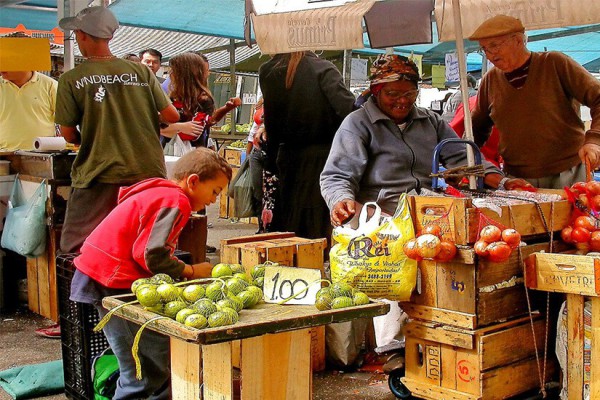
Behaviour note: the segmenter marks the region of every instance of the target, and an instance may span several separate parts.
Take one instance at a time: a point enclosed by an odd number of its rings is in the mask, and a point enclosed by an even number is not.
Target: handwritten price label
[[[284,304],[300,304],[309,305],[315,303],[316,293],[322,287],[318,284],[310,284],[321,279],[321,270],[315,269],[284,267],[272,267],[268,266],[265,268],[264,285],[264,301],[268,303],[277,303],[293,296],[298,295]]]

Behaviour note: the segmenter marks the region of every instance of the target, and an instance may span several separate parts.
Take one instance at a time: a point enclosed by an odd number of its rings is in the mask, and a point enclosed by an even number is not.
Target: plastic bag
[[[381,221],[376,210],[374,217],[366,221],[367,210],[368,206],[373,205],[379,209],[375,203],[366,203],[361,212],[359,227],[355,230],[345,227],[334,228],[333,238],[336,243],[330,251],[330,260],[333,282],[343,281],[350,284],[355,288],[363,292],[372,298],[383,298],[396,301],[408,301],[416,284],[417,272],[417,262],[406,257],[403,251],[403,247],[406,242],[414,237],[414,229],[405,193],[400,198],[395,214],[390,218],[385,218]]]
[[[247,157],[242,164],[238,172],[232,181],[229,186],[229,191],[228,195],[234,199],[234,208],[233,213],[235,217],[242,218],[253,217],[255,214],[253,207],[253,187],[250,174],[249,161]]]
[[[13,251],[27,257],[36,257],[44,253],[46,246],[46,205],[47,193],[46,180],[42,181],[31,198],[25,201],[20,181],[17,176],[9,200],[4,227],[1,239],[1,243],[2,247]]]
[[[168,141],[163,150],[164,155],[180,157],[184,155],[193,150],[194,147],[192,146],[190,141],[185,141],[180,138],[179,135],[174,135],[169,142]]]

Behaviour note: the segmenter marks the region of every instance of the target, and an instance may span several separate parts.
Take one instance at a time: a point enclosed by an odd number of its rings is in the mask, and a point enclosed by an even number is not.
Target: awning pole
[[[467,74],[466,57],[463,38],[461,14],[460,0],[452,0],[452,5],[454,20],[456,43],[456,47],[459,67],[460,87],[464,109],[464,118],[465,132],[463,138],[473,141],[473,132],[471,114],[469,107],[469,99],[467,79]],[[475,164],[473,149],[468,145],[466,146],[467,156],[467,162],[468,166],[474,166]],[[469,185],[470,189],[477,189],[476,176],[469,176]]]
[[[234,39],[230,39],[229,55],[230,57],[230,98],[236,96],[236,88],[237,90],[236,81],[236,71],[235,50],[236,48]],[[231,112],[231,122],[230,133],[232,134],[236,133],[236,122],[237,124],[236,115],[236,107]]]
[[[350,89],[351,81],[351,76],[352,54],[352,50],[344,50],[343,53],[343,77],[346,88]]]

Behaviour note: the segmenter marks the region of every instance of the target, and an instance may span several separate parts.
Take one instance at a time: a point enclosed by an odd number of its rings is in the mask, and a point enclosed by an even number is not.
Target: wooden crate
[[[409,302],[402,303],[401,308],[413,319],[435,322],[470,329],[474,329],[525,314],[528,310],[524,285],[523,268],[519,260],[518,252],[514,250],[507,262],[491,262],[475,255],[473,248],[459,248],[458,256],[451,262],[442,263],[428,260],[418,262],[418,275],[417,286]],[[548,250],[549,243],[541,243],[522,247],[522,257],[526,258],[530,253]],[[560,242],[555,242],[555,248],[560,248]]]
[[[416,397],[434,400],[444,399],[463,400],[483,399],[487,400],[504,399],[540,386],[533,332],[538,353],[543,353],[546,321],[538,315],[534,317],[533,330],[528,316],[519,319],[475,330],[465,330],[439,324],[410,321],[406,328],[406,373],[402,381]],[[548,364],[546,377],[552,377],[556,368],[553,358]]]
[[[554,292],[566,293],[567,321],[567,371],[562,371],[567,376],[569,400],[579,400],[583,398],[584,371],[584,346],[585,342],[584,307],[586,296],[590,300],[592,308],[591,318],[591,353],[589,362],[591,367],[591,376],[589,389],[590,399],[600,399],[600,329],[600,260],[596,257],[564,253],[560,254],[534,253],[527,258],[525,271],[526,284],[529,288]]]
[[[509,207],[503,205],[501,218],[494,211],[484,208],[474,208],[471,199],[443,197],[415,196],[409,196],[412,217],[414,226],[417,231],[430,222],[448,214],[448,224],[444,230],[444,237],[460,245],[473,244],[476,240],[478,232],[479,211],[488,217],[508,227],[515,228],[525,239],[546,234],[546,229],[541,215],[535,204],[520,204]],[[540,207],[548,226],[553,220],[553,230],[557,232],[569,224],[571,216],[571,204],[566,200],[550,203],[541,203]],[[544,192],[562,194],[562,191],[543,189]],[[511,223],[514,218],[515,226]]]
[[[248,274],[253,266],[268,261],[278,262],[282,265],[304,268],[319,269],[323,276],[324,251],[326,244],[326,239],[307,239],[296,237],[294,233],[285,232],[283,233],[268,233],[221,240],[221,262],[228,263],[238,263],[244,266]],[[325,369],[325,327],[311,328],[311,358],[313,371],[321,371]],[[234,348],[233,353],[234,365],[239,366],[239,342],[233,344]]]
[[[242,160],[242,152],[245,153],[246,149],[244,148],[236,148],[224,147],[222,150],[222,155],[228,163],[233,167],[240,167]]]

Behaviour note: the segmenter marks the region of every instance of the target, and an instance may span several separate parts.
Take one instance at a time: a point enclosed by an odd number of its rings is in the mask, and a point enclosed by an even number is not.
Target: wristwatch
[[[505,177],[503,177],[500,181],[498,185],[497,190],[506,190],[505,186],[506,182],[511,178]]]

